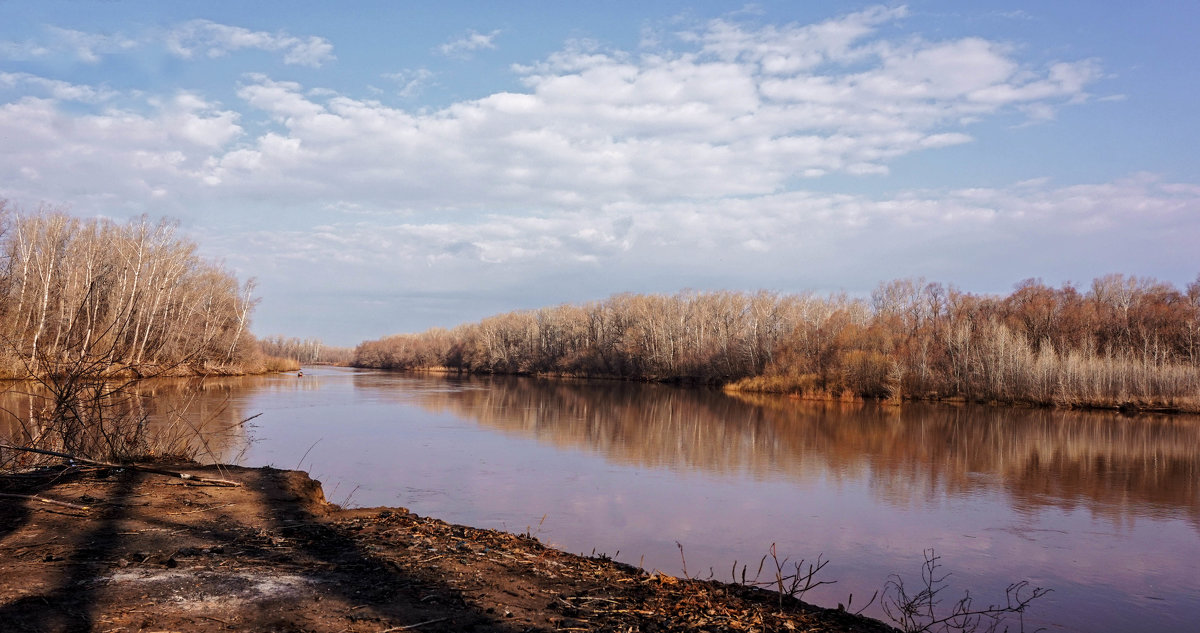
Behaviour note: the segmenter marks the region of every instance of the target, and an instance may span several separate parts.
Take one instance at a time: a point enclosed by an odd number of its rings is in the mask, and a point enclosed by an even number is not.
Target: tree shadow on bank
[[[538,630],[470,605],[460,591],[426,574],[413,573],[363,541],[356,541],[346,526],[325,521],[319,484],[298,473],[268,469],[238,471],[236,476],[245,487],[219,489],[186,485],[128,469],[109,471],[105,479],[86,482],[88,494],[103,498],[87,512],[47,510],[31,500],[0,498],[0,628],[6,631],[70,633],[114,630],[261,631],[376,631],[419,625],[421,631],[525,631]],[[80,489],[62,479],[25,491],[64,500],[78,498]],[[155,496],[169,497],[163,504]]]
[[[22,575],[22,580],[40,585],[41,591],[34,590],[18,599],[0,606],[0,619],[10,631],[92,632],[95,626],[93,607],[98,587],[97,579],[106,571],[113,552],[120,542],[119,525],[127,517],[129,499],[144,475],[133,471],[121,471],[106,487],[106,502],[89,523],[89,529],[75,531],[59,528],[52,534],[42,534],[61,542],[41,556],[41,573]],[[28,505],[42,502],[5,499],[3,517],[5,538],[39,522]],[[49,479],[34,487],[36,494],[54,496],[55,488],[78,476]],[[79,515],[39,509],[38,512],[51,512],[69,522],[78,519]]]
[[[309,570],[306,575],[316,584],[323,600],[335,599],[351,607],[346,624],[374,622],[373,629],[420,625],[421,631],[532,631],[528,626],[517,626],[467,603],[461,591],[446,584],[415,575],[382,553],[367,551],[372,546],[354,539],[346,527],[326,522],[313,511],[324,499],[319,483],[300,473],[267,468],[247,472],[247,485],[259,491],[264,505],[270,512],[269,519],[273,533],[285,539],[287,565]]]

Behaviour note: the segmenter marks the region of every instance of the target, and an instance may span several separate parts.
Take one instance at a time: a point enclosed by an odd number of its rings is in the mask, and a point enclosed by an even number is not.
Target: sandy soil
[[[0,495],[0,507],[0,630],[50,632],[225,631],[304,632],[489,631],[891,631],[880,623],[784,598],[758,589],[651,574],[601,558],[585,558],[546,548],[532,538],[448,524],[399,509],[343,510],[325,501],[320,485],[300,471],[184,466],[171,467],[195,475],[226,478],[243,484],[238,487],[214,487],[128,469],[61,469],[0,477]],[[88,507],[75,508],[29,499],[28,494]]]

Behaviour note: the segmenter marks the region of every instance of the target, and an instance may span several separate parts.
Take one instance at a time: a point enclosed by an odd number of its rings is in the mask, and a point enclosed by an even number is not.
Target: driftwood
[[[242,485],[238,482],[222,479],[209,478],[137,464],[118,464],[88,459],[64,453],[28,447],[21,447],[0,443],[0,448],[59,457],[92,466],[107,468],[123,468],[172,477],[181,479],[191,482],[200,483],[218,486],[237,487]]]

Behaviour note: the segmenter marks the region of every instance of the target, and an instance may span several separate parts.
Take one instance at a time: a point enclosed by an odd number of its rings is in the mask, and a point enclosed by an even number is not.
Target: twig
[[[88,510],[90,506],[76,504],[44,497],[33,495],[27,495],[7,493],[0,493],[0,497],[13,498],[38,501],[77,510]]]
[[[676,541],[676,544],[680,552],[684,579],[691,580],[690,576],[688,575],[686,563],[686,559],[684,553],[684,549],[682,545],[679,541]]]
[[[47,455],[75,461],[94,466],[109,468],[124,468],[182,479],[187,481],[210,484],[219,486],[240,487],[241,483],[229,480],[208,478],[176,471],[172,471],[134,464],[118,464],[88,459],[64,453],[29,447],[19,447],[4,443],[0,443],[0,448]]]
[[[397,631],[410,630],[422,626],[437,623],[451,619],[451,617],[442,617],[413,624],[389,628],[381,631],[378,633],[391,633]]]
[[[614,604],[620,604],[619,601],[601,597],[593,597],[579,596],[577,597],[568,597],[567,600],[575,600],[591,602],[592,601],[599,601],[608,602]]]
[[[300,469],[304,460],[312,449],[324,439],[319,437],[305,452],[299,460],[295,469],[298,470]]]
[[[47,541],[36,543],[21,545],[10,545],[0,548],[6,550],[11,550],[30,549],[55,544],[59,537],[55,537]]]
[[[168,516],[184,515],[197,513],[209,511],[222,508],[227,507],[234,505],[233,503],[226,504],[209,507],[188,511],[177,512],[167,513]]]

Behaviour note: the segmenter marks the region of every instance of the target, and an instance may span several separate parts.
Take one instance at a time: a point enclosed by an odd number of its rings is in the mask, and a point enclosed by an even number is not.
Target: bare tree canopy
[[[684,292],[673,295],[617,295],[602,301],[503,314],[450,330],[439,329],[364,342],[355,350],[354,365],[398,369],[434,368],[487,373],[561,374],[722,384],[745,391],[775,391],[836,398],[938,399],[955,398],[1062,406],[1117,407],[1200,410],[1200,277],[1183,291],[1151,279],[1112,274],[1095,280],[1085,293],[1068,284],[1056,289],[1033,279],[1020,282],[1009,296],[979,296],[918,278],[883,282],[867,301],[843,296],[786,295],[767,292]]]
[[[311,338],[285,337],[281,335],[269,335],[258,339],[259,346],[263,353],[270,357],[292,360],[304,364],[344,364],[350,362],[354,348],[328,346],[320,338]]]
[[[41,208],[35,213],[22,213],[0,202],[0,376],[19,377],[55,371],[57,365],[82,359],[103,360],[106,372],[145,375],[249,371],[260,363],[258,349],[248,329],[250,314],[255,304],[252,280],[243,284],[219,265],[197,256],[195,243],[178,235],[176,223],[165,220],[154,221],[143,216],[122,224],[105,219],[81,219],[54,208]]]

